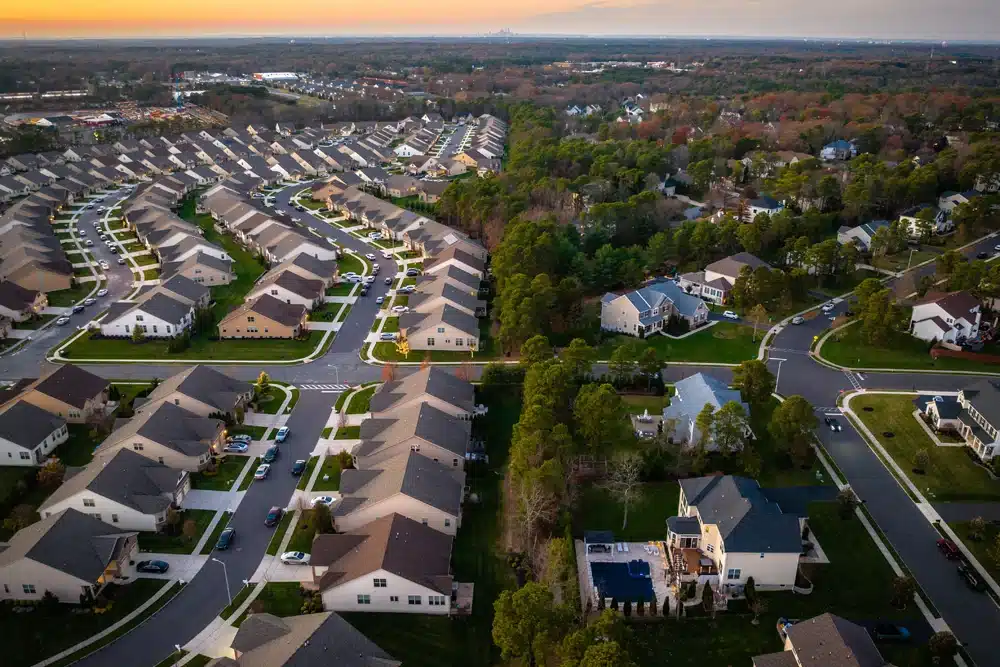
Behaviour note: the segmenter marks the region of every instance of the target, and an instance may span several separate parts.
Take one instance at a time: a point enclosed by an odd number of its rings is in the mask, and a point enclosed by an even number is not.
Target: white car
[[[345,279],[349,279],[360,275],[354,272],[347,272],[341,275],[341,277]]]
[[[84,244],[84,245],[88,247],[92,247],[94,244],[93,240],[89,239],[87,239]]]
[[[382,238],[382,234],[378,232],[372,232],[368,234],[368,238],[374,240],[379,240]]]
[[[804,322],[804,318],[800,316],[792,317],[791,324],[795,325],[799,325],[803,323]]]
[[[391,253],[387,251],[382,251],[382,257],[385,259],[392,259],[392,253]]]
[[[280,555],[280,559],[282,563],[296,565],[308,565],[310,561],[310,555],[306,553],[297,551],[295,552],[286,552]]]
[[[82,236],[86,236],[86,230],[82,229],[78,229],[78,233]]]
[[[835,304],[831,303],[826,303],[821,308],[824,313],[828,313],[832,311],[835,307]]]
[[[105,260],[101,260],[99,264],[100,268],[104,270],[109,270],[110,268],[110,264]]]
[[[330,506],[334,503],[334,498],[331,496],[326,495],[322,496],[318,496],[311,499],[310,504],[313,507],[320,504]]]
[[[117,264],[122,265],[124,265],[126,262],[127,261],[123,258],[119,257],[117,260]]]
[[[373,253],[367,253],[365,256],[366,259],[373,261],[377,258],[376,257]]]
[[[400,314],[408,312],[409,308],[406,306],[399,305],[401,306],[394,306],[391,308],[391,312]]]
[[[261,464],[256,470],[254,476],[254,480],[263,480],[267,478],[269,473],[270,468],[270,464]]]
[[[383,303],[384,303],[384,297],[380,296],[376,298],[375,302],[379,305]]]
[[[108,290],[106,289],[102,289],[97,292],[97,297],[102,297],[107,296],[108,292]]]
[[[59,326],[63,326],[67,325],[70,321],[70,317],[61,317],[56,320],[56,324]]]
[[[1000,244],[994,246],[994,251],[996,252],[1000,252]]]
[[[727,310],[721,315],[724,317],[728,319],[734,320],[738,320],[739,318],[738,314],[733,311]]]

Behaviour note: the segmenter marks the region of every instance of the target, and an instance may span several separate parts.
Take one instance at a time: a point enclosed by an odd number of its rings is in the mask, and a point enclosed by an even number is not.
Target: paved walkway
[[[244,492],[236,491],[221,491],[193,489],[187,493],[182,503],[183,509],[194,509],[218,511],[234,511]],[[235,482],[233,487],[238,488]]]

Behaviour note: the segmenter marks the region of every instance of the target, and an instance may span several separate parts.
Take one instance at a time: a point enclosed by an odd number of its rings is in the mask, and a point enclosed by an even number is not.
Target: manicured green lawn
[[[163,533],[140,532],[138,536],[140,550],[156,553],[190,554],[207,528],[216,512],[209,510],[203,510],[187,509],[182,512],[181,522],[178,527],[176,536]],[[194,521],[196,529],[191,538],[183,536],[181,529],[187,521]]]
[[[936,447],[912,415],[914,408],[911,395],[861,395],[851,400],[851,407],[914,484],[932,501],[1000,501],[1000,482],[990,478],[987,472],[972,461],[963,447]],[[930,458],[930,464],[923,474],[913,471],[916,452],[925,448]],[[865,412],[864,407],[874,408],[873,412]],[[886,437],[885,432],[893,433],[893,437]]]
[[[647,409],[650,415],[654,415],[661,414],[663,409],[669,404],[669,395],[660,396],[624,395],[622,399],[626,406],[630,414],[642,415]]]
[[[679,486],[676,481],[643,483],[641,494],[630,506],[627,526],[623,528],[624,507],[604,489],[595,485],[586,486],[582,491],[573,514],[574,536],[582,538],[584,530],[613,530],[617,539],[627,541],[643,541],[665,539],[665,519],[676,514],[679,496]]]
[[[340,297],[350,296],[355,286],[359,283],[341,282],[343,283],[333,285],[326,289],[325,296],[342,296]]]
[[[337,260],[338,264],[339,273],[342,277],[345,273],[353,272],[361,275],[365,268],[365,264],[362,259],[352,254],[346,252]],[[352,285],[354,283],[347,283]]]
[[[273,385],[269,385],[265,391],[261,392],[257,399],[258,406],[256,412],[264,414],[277,414],[286,396],[286,392],[282,389]]]
[[[56,315],[42,314],[31,318],[23,322],[12,322],[13,328],[24,330],[36,330],[57,317]]]
[[[331,435],[333,431],[333,427],[328,427],[324,428],[321,434],[322,439],[323,438],[329,438]]]
[[[92,460],[94,450],[100,443],[101,439],[96,436],[92,437],[90,426],[83,424],[68,424],[69,439],[57,448],[56,454],[65,466],[85,466]]]
[[[347,407],[346,414],[363,414],[369,412],[371,399],[379,385],[374,385],[359,391],[353,395],[350,402]]]
[[[346,320],[352,308],[352,304],[343,304],[339,310],[338,315],[337,313],[335,322],[342,322]]]
[[[201,554],[204,555],[210,554],[214,549],[222,532],[227,526],[232,516],[232,512],[224,512],[217,523],[208,539],[206,541],[201,550]]]
[[[263,426],[247,425],[243,425],[237,425],[229,429],[228,432],[229,436],[237,435],[239,434],[250,435],[253,440],[263,440],[267,427]]]
[[[254,587],[253,583],[243,586],[237,594],[233,598],[232,603],[223,609],[219,616],[223,619],[228,619],[236,609],[238,609],[250,594]]]
[[[93,283],[81,283],[68,289],[48,293],[47,296],[49,305],[53,307],[68,307],[85,298],[93,288]]]
[[[282,540],[294,516],[294,512],[286,512],[277,526],[270,542],[267,548],[266,553],[273,556],[277,554]]]
[[[382,330],[383,333],[395,333],[399,331],[399,317],[390,317],[384,319]]]
[[[326,456],[313,486],[312,491],[338,491],[341,474],[341,466],[338,457],[334,456]],[[323,479],[327,477],[330,479]]]
[[[218,461],[216,471],[213,475],[205,471],[191,473],[192,488],[204,490],[225,491],[231,490],[232,486],[247,463],[248,457],[243,455],[229,454]]]
[[[146,266],[158,263],[157,262],[157,259],[151,255],[139,255],[131,257],[137,265],[142,266]]]
[[[335,439],[356,439],[360,437],[360,426],[347,426],[338,428],[335,435]]]
[[[759,329],[754,342],[753,327],[729,322],[719,322],[711,327],[682,339],[672,339],[662,335],[653,335],[646,339],[649,346],[656,350],[660,359],[666,361],[708,362],[737,364],[745,360],[756,358],[760,343],[766,330],[763,326]],[[613,337],[598,348],[598,356],[603,360],[609,359],[616,344],[631,338],[622,335]]]
[[[970,550],[979,562],[995,580],[1000,580],[1000,563],[990,553],[1000,533],[1000,529],[995,523],[987,522],[983,538],[979,540],[971,539],[969,535],[970,522],[950,522],[948,524],[961,539],[966,547]]]
[[[50,611],[41,607],[30,613],[15,613],[7,605],[0,607],[0,641],[3,645],[5,667],[27,667],[47,657],[58,653],[97,634],[128,615],[168,583],[166,580],[138,579],[127,585],[109,585],[105,590],[105,596],[114,602],[105,614],[72,614],[73,605],[60,605]]]
[[[313,510],[309,509],[300,511],[300,515],[288,544],[287,551],[301,551],[310,554],[313,538],[317,531],[317,527]]]
[[[295,616],[300,614],[303,600],[300,592],[301,588],[300,584],[296,582],[268,582],[254,601],[262,604],[262,613],[269,613],[279,617]],[[245,613],[232,624],[237,628],[249,613]]]
[[[93,334],[86,334],[75,341],[63,352],[64,356],[73,359],[117,360],[170,358],[198,360],[261,360],[288,361],[306,357],[316,349],[323,337],[323,331],[311,331],[307,338],[294,340],[278,339],[237,339],[212,341],[202,336],[193,337],[189,348],[181,352],[169,353],[167,341],[149,339],[138,345],[127,339],[95,338]]]
[[[834,364],[854,368],[926,369],[970,371],[989,371],[990,367],[978,360],[946,358],[932,359],[929,353],[930,344],[903,333],[897,333],[885,347],[872,346],[862,339],[860,324],[853,324],[830,336],[824,343],[820,352],[822,358]]]
[[[159,278],[160,274],[160,270],[155,268],[153,269],[149,269],[142,271],[141,280],[153,280]]]
[[[296,489],[303,490],[305,489],[319,459],[319,456],[311,456],[308,460],[305,469],[300,477]],[[322,437],[328,437],[326,434]]]
[[[320,304],[309,313],[309,321],[334,321],[337,316],[341,311],[344,304],[337,302],[329,302]]]
[[[261,457],[255,457],[254,461],[251,465],[250,471],[248,473],[243,479],[238,490],[243,491],[247,490],[254,481],[254,473],[261,463]]]

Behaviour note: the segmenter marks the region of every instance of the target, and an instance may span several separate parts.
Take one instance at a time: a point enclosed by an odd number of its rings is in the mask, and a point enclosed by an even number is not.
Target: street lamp
[[[784,358],[773,358],[772,356],[771,361],[778,361],[778,369],[776,374],[775,389],[775,393],[780,393],[778,390],[778,385],[780,381],[780,377],[781,367],[782,363],[788,359]]]
[[[228,581],[228,575],[226,566],[224,562],[212,556],[211,560],[219,564],[223,567],[226,586],[227,596],[229,600],[229,605],[231,606],[233,601],[232,599],[229,582]]]
[[[334,369],[336,376],[336,383],[339,384],[339,367],[336,365],[331,364],[327,366],[333,369]]]

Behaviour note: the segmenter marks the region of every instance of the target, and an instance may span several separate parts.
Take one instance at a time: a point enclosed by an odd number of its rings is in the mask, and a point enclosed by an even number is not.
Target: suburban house
[[[955,208],[963,204],[967,204],[975,198],[983,194],[977,190],[968,190],[961,192],[947,191],[940,195],[938,202],[938,208],[951,215]]]
[[[290,304],[300,305],[310,310],[322,302],[325,290],[324,283],[320,280],[305,278],[293,271],[276,269],[267,273],[255,284],[247,295],[248,301],[264,295],[269,295],[278,300]]]
[[[248,382],[234,379],[224,373],[209,366],[197,365],[176,374],[160,382],[147,398],[135,398],[134,407],[137,412],[147,412],[164,402],[178,406],[191,413],[204,417],[217,413],[233,415],[241,408],[245,409],[252,397],[253,385]]]
[[[180,260],[167,262],[161,265],[161,281],[180,274],[196,283],[212,286],[227,285],[233,280],[232,262],[203,252],[196,252]]]
[[[963,410],[958,418],[960,422],[958,429],[967,444],[982,461],[990,461],[1000,450],[1000,386],[1000,380],[986,379],[960,391],[958,400]]]
[[[857,156],[857,148],[852,142],[842,139],[830,143],[823,147],[820,154],[821,159],[826,160],[847,160]]]
[[[784,650],[780,652],[755,656],[751,659],[753,667],[883,667],[888,664],[880,653],[867,629],[833,614],[827,613],[813,618],[782,624],[778,630],[784,642]]]
[[[245,303],[228,314],[221,320],[218,326],[220,338],[225,339],[248,338],[296,338],[305,330],[308,311],[304,305],[283,302],[269,294],[265,294]]]
[[[980,302],[967,291],[957,291],[948,293],[932,292],[914,304],[911,315],[910,326],[911,335],[919,339],[930,342],[934,341],[958,344],[978,337],[982,311]]]
[[[70,423],[83,424],[95,419],[104,419],[116,404],[109,404],[109,396],[110,384],[106,379],[71,364],[65,364],[28,386],[19,398],[40,408]]]
[[[412,451],[446,467],[458,470],[464,470],[465,457],[471,437],[471,423],[439,409],[428,402],[421,402],[386,413],[378,413],[362,422],[360,429],[361,443],[351,452],[360,468],[373,467],[403,451]]]
[[[42,517],[48,517],[71,508],[122,529],[140,531],[157,531],[165,525],[167,512],[170,507],[179,507],[191,485],[189,473],[153,461],[131,450],[122,448],[108,457],[94,461],[84,468],[68,473],[63,483],[37,510]]]
[[[193,472],[201,470],[209,464],[212,454],[220,452],[224,444],[226,433],[224,423],[220,420],[203,417],[171,403],[164,402],[148,410],[141,411],[110,434],[95,450],[95,460],[113,455],[122,448],[130,449],[149,459],[171,467]]]
[[[437,409],[460,419],[470,419],[475,412],[474,389],[471,384],[440,367],[431,366],[398,380],[384,383],[371,398],[370,409],[373,417],[379,418],[412,408],[425,403]]]
[[[214,659],[207,664],[213,667],[307,667],[324,664],[340,667],[401,667],[399,663],[333,611],[280,617],[267,613],[250,614],[241,624],[230,645],[231,655]]]
[[[429,313],[449,305],[471,316],[478,317],[485,317],[487,310],[487,305],[485,300],[479,298],[477,289],[457,284],[440,274],[418,283],[419,291],[409,296],[409,308],[421,313]]]
[[[624,294],[607,293],[601,299],[601,329],[640,337],[654,333],[665,331],[671,318],[675,317],[684,319],[691,330],[707,322],[709,311],[703,300],[687,293],[673,281],[658,281]]]
[[[453,582],[450,567],[452,537],[430,527],[397,514],[388,514],[354,531],[332,534],[319,534],[313,539],[310,564],[314,584],[321,593],[324,609],[335,611],[418,613],[446,615],[450,613]]]
[[[681,488],[677,515],[667,520],[669,557],[668,562],[674,575],[678,577],[708,575],[708,583],[716,584],[724,591],[740,592],[749,577],[753,577],[758,590],[791,590],[795,584],[807,518],[782,509],[755,480],[736,476],[726,475],[681,479],[679,483]]]
[[[3,407],[0,417],[0,465],[11,466],[40,466],[56,448],[67,440],[69,436],[66,421],[26,401],[16,400]]]
[[[23,322],[42,312],[48,304],[46,293],[35,290],[26,289],[13,282],[3,280],[0,284],[0,317],[4,317],[14,322]]]
[[[837,235],[837,239],[839,243],[844,245],[852,243],[860,249],[864,251],[870,251],[872,240],[878,229],[888,227],[890,222],[883,220],[874,220],[854,227],[842,226],[838,229]]]
[[[747,266],[752,270],[762,267],[771,270],[770,266],[762,260],[747,252],[741,252],[712,263],[707,266],[704,271],[681,274],[678,283],[682,289],[688,293],[715,304],[721,304],[725,302],[742,269]]]
[[[942,234],[950,231],[955,228],[954,222],[947,212],[942,209],[936,209],[931,206],[924,205],[910,208],[900,214],[899,221],[904,225],[907,230],[908,235],[912,238],[919,238],[922,236],[921,221],[917,216],[923,210],[929,208],[934,211],[934,216],[930,223],[932,234]]]
[[[675,393],[670,399],[670,403],[662,411],[664,432],[676,442],[684,443],[691,448],[700,442],[702,434],[696,423],[698,415],[708,403],[716,410],[730,402],[739,403],[749,416],[749,407],[743,402],[739,391],[729,388],[724,382],[704,373],[698,373],[675,383]],[[717,449],[713,438],[710,434],[705,443],[706,449],[710,451]],[[748,424],[745,427],[745,436],[753,435]]]
[[[480,330],[477,318],[449,304],[444,304],[437,308],[428,312],[410,311],[402,314],[399,318],[399,326],[401,334],[406,337],[412,350],[433,350],[438,349],[464,351],[474,351],[479,349],[479,340]]]
[[[764,195],[747,201],[747,209],[749,216],[749,220],[752,221],[760,214],[765,213],[769,215],[773,215],[784,209],[784,205],[771,197]]]
[[[69,509],[60,513],[51,515],[15,533],[0,554],[0,600],[40,600],[46,592],[51,592],[60,602],[77,604],[83,599],[94,599],[107,584],[135,572],[129,561],[135,560],[137,549],[136,533],[119,529],[73,509]]]
[[[347,532],[359,529],[377,519],[388,515],[397,514],[454,537],[461,520],[461,504],[463,497],[464,474],[445,467],[414,451],[405,449],[394,456],[362,469],[347,469],[342,472],[340,488],[341,499],[333,509],[334,525],[339,532]]]
[[[935,431],[952,431],[958,433],[962,432],[962,423],[960,419],[963,410],[963,406],[959,401],[957,396],[929,395],[919,395],[913,402],[918,411],[928,420]]]
[[[175,276],[152,288],[143,290],[132,300],[119,301],[112,304],[100,326],[102,335],[110,337],[132,337],[136,328],[140,329],[145,337],[156,338],[169,338],[181,334],[191,326],[195,309],[207,307],[210,299],[210,292],[208,288],[181,275]]]

